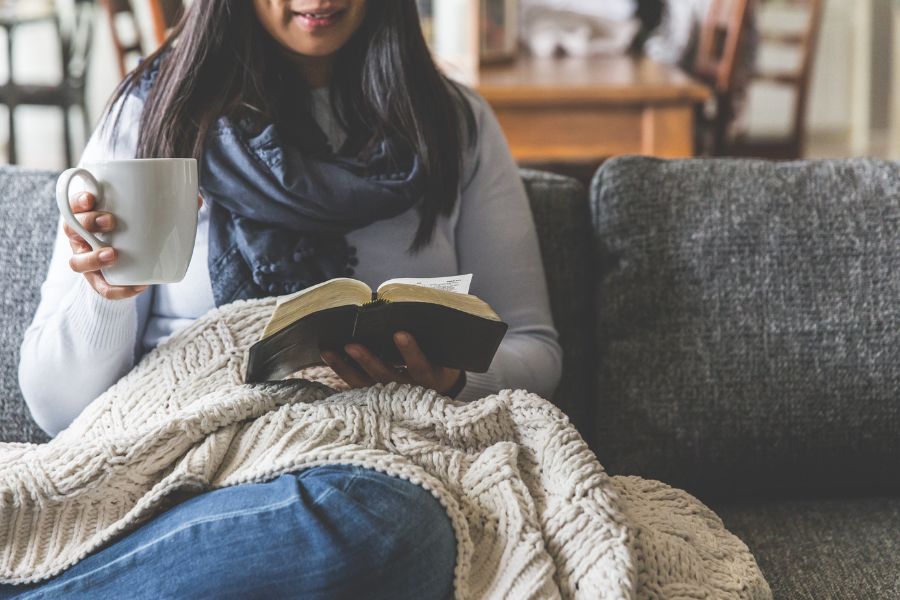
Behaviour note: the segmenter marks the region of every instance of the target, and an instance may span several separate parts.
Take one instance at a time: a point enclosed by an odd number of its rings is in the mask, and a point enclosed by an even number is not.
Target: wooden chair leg
[[[15,108],[15,102],[10,102],[8,106],[8,154],[7,159],[8,163],[12,165],[17,164],[17,155],[14,118]],[[6,29],[7,39],[8,82],[11,87],[14,83],[13,64],[13,35],[14,27],[10,27]]]
[[[709,131],[710,124],[706,116],[704,103],[699,103],[694,106],[694,142],[695,152],[697,156],[710,156]]]
[[[14,111],[15,113],[15,105],[11,103],[8,107],[8,133],[7,160],[10,165],[14,165],[18,163],[17,155]]]
[[[83,132],[82,137],[84,146],[90,138],[93,132],[92,124],[90,118],[87,106],[87,102],[85,92],[82,87],[77,93],[74,105],[79,111],[80,116],[82,123]]]
[[[73,151],[71,137],[71,107],[67,105],[63,105],[61,109],[63,113],[63,133],[65,153],[66,167],[70,167],[74,165],[73,158]]]
[[[728,145],[730,128],[735,115],[734,110],[733,99],[730,94],[718,94],[716,101],[716,114],[713,129],[714,129],[713,150],[712,154],[715,156],[723,156]]]
[[[83,133],[85,144],[92,134],[92,125],[87,107],[86,99],[82,99],[78,105],[80,110],[83,123]]]

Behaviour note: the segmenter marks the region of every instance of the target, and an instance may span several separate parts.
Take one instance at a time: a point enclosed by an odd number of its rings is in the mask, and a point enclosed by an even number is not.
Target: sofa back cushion
[[[40,298],[40,286],[45,277],[49,264],[58,217],[54,197],[55,173],[31,171],[13,167],[0,167],[0,240],[0,350],[0,442],[44,442],[48,438],[32,420],[22,397],[18,384],[19,349],[25,330],[31,321]]]
[[[900,164],[865,160],[781,163],[736,160],[668,161],[630,157],[610,161],[597,173],[592,190],[592,208],[601,264],[597,297],[599,346],[597,448],[601,461],[612,471],[656,478],[707,496],[792,491],[899,489],[900,473]]]
[[[586,433],[590,430],[593,380],[591,274],[591,232],[587,193],[579,183],[572,179],[534,171],[522,171],[523,178],[534,215],[548,281],[552,309],[564,354],[564,374],[554,399]],[[50,258],[57,219],[54,197],[55,174],[5,167],[0,169],[0,208],[5,216],[0,226],[0,304],[0,339],[4,341],[0,359],[0,441],[44,441],[47,437],[32,421],[18,386],[17,370],[21,340],[40,299],[40,285],[45,277]]]

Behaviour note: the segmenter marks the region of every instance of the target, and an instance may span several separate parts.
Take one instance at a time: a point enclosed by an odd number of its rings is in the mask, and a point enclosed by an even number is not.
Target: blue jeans
[[[238,485],[197,495],[154,517],[137,529],[103,547],[58,576],[32,586],[0,585],[0,599],[17,597],[23,599],[54,598],[103,600],[107,599],[212,598],[233,599],[304,598],[441,599],[452,597],[456,546],[452,526],[442,506],[429,492],[404,480],[359,467],[323,466],[286,474],[264,483]]]

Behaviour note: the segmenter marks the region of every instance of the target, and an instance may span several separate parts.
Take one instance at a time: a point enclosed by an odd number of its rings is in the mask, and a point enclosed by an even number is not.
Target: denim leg
[[[89,598],[99,600],[117,598],[303,598],[442,599],[452,596],[456,543],[451,523],[436,498],[418,486],[362,467],[324,466],[287,474],[265,483],[240,485],[201,494],[178,504],[49,581],[33,586],[0,586],[0,598]]]

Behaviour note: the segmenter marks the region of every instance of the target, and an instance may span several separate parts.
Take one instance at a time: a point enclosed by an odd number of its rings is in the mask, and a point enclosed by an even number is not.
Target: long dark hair
[[[369,138],[370,149],[390,135],[414,150],[427,175],[423,201],[419,206],[420,225],[410,248],[419,249],[430,241],[439,215],[451,214],[458,194],[465,150],[475,139],[475,122],[470,105],[456,85],[445,78],[434,64],[421,30],[416,0],[367,0],[367,13],[358,31],[337,53],[332,71],[331,95],[338,120],[345,129]],[[238,117],[255,116],[279,124],[292,121],[290,113],[298,107],[282,107],[286,78],[292,73],[285,53],[262,27],[249,0],[193,0],[168,40],[126,77],[111,100],[110,107],[137,87],[155,65],[159,68],[141,115],[136,157],[201,157],[207,133],[220,116]]]

